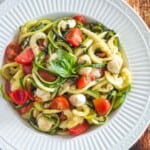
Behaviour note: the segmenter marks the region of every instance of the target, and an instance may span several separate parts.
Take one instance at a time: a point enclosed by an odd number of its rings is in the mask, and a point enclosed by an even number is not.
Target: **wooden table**
[[[139,14],[143,19],[149,27],[150,29],[150,0],[126,0]],[[130,150],[150,150],[150,124],[149,126],[145,132],[142,136],[137,142],[137,143],[132,146]]]

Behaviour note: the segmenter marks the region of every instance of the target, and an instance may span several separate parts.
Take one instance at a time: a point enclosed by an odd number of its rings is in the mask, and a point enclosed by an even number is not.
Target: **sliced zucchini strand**
[[[94,63],[102,63],[104,61],[108,61],[112,59],[112,55],[108,55],[108,53],[107,53],[107,57],[103,58],[101,58],[95,55],[97,54],[95,54],[96,52],[97,51],[104,52],[102,51],[107,52],[105,51],[102,49],[101,48],[100,43],[95,43],[88,49],[88,53],[91,59]]]
[[[57,89],[56,88],[48,87],[41,83],[34,72],[33,71],[32,76],[34,80],[36,85],[41,89],[47,92],[53,92]]]
[[[18,71],[21,67],[21,65],[16,62],[12,62],[14,63],[10,63],[3,65],[3,66],[1,70],[1,74],[6,80],[10,80]]]
[[[82,93],[88,89],[93,86],[98,82],[95,81],[93,81],[88,84],[88,85],[81,89],[71,89],[67,92],[70,93],[75,94]]]
[[[110,49],[103,39],[99,38],[98,35],[97,35],[89,30],[85,28],[81,28],[82,31],[88,36],[96,42],[100,44],[99,45],[100,49],[108,54],[109,57],[111,54],[111,50]]]

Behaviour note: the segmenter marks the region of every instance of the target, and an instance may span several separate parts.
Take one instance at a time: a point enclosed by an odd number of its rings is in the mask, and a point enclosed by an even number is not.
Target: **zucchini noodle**
[[[32,76],[35,82],[35,83],[37,86],[38,87],[43,90],[47,92],[53,92],[57,89],[49,87],[48,87],[41,83],[35,73],[32,73]]]
[[[9,63],[2,66],[1,73],[1,74],[6,80],[10,80],[13,76],[14,75],[17,73],[21,66],[19,66],[21,65],[15,62],[12,63]]]
[[[77,116],[83,117],[88,115],[90,111],[90,108],[88,106],[84,105],[83,106],[76,108],[78,109],[73,109],[72,113]]]
[[[93,90],[97,90],[102,93],[107,93],[111,91],[112,89],[113,91],[113,87],[105,78],[104,80],[95,85],[92,89]]]
[[[109,48],[110,48],[112,53],[117,53],[118,52],[118,48],[114,43],[114,41],[116,37],[116,35],[115,35],[109,39],[108,44]]]
[[[109,29],[100,23],[91,22],[89,23],[84,16],[72,16],[68,17],[58,18],[54,20],[47,18],[29,21],[20,27],[17,41],[9,44],[6,49],[4,56],[4,62],[1,68],[1,74],[4,79],[1,89],[2,96],[10,102],[14,108],[18,111],[22,118],[29,122],[32,127],[40,132],[46,133],[51,135],[56,134],[61,136],[72,135],[78,135],[86,131],[91,126],[99,126],[104,124],[109,118],[113,111],[120,107],[125,100],[126,96],[130,90],[131,84],[131,74],[129,69],[126,64],[127,61],[118,36],[113,30]]]
[[[99,48],[102,46],[98,43],[93,44],[90,48],[89,47],[88,53],[91,59],[94,63],[100,63],[104,61],[108,61],[111,60],[111,56],[105,58],[101,58],[95,55],[95,51],[97,50],[106,52],[108,54],[109,55],[107,52],[108,51],[104,51],[106,50]]]
[[[96,42],[99,44],[99,48],[104,51],[109,55],[111,55],[111,51],[107,44],[105,43],[103,39],[101,39],[94,33],[87,29],[83,28],[80,29],[85,33],[85,34],[91,38]]]
[[[93,81],[88,84],[88,85],[81,89],[71,89],[67,92],[69,93],[76,94],[82,93],[88,89],[93,86],[98,82],[95,81]]]
[[[37,44],[37,42],[39,39],[43,39],[46,40],[46,34],[42,32],[38,32],[36,33],[31,36],[30,42],[30,46],[33,50],[35,56],[36,55],[40,53],[40,50]]]
[[[11,79],[10,81],[11,87],[12,92],[13,91],[22,87],[21,86],[20,80],[24,75],[23,74],[23,70],[20,69]]]
[[[52,24],[50,20],[41,19],[37,21],[31,21],[27,23],[23,26],[20,28],[19,40],[19,44],[20,43],[26,38],[31,36],[37,32],[44,32],[50,28]]]

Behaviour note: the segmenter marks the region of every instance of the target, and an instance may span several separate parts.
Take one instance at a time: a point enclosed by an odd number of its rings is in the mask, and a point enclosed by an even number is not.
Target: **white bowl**
[[[116,111],[105,125],[97,127],[82,135],[73,138],[71,137],[52,136],[35,131],[30,125],[21,119],[15,110],[1,97],[0,102],[0,148],[4,149],[33,150],[45,150],[49,149],[54,150],[96,150],[101,149],[112,150],[127,149],[134,143],[144,130],[148,124],[150,119],[150,101],[149,97],[150,89],[149,91],[150,83],[150,57],[149,53],[150,45],[150,34],[147,28],[143,22],[130,7],[126,5],[123,1],[109,0],[48,0],[22,0],[19,5],[12,9],[2,17],[0,19],[0,55],[1,65],[5,47],[8,43],[14,39],[20,25],[24,24],[26,21],[42,17],[55,18],[68,15],[81,14],[93,19],[101,22],[109,28],[113,29],[118,33],[123,46],[127,55],[132,76],[132,89],[122,107]]]

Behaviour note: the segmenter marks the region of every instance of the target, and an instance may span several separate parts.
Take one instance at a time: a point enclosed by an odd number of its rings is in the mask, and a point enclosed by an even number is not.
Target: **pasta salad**
[[[1,74],[4,79],[4,82],[1,87],[1,91],[4,98],[8,100],[24,119],[28,121],[32,127],[38,130],[49,134],[68,135],[78,135],[87,131],[92,126],[98,126],[104,124],[112,112],[118,108],[124,101],[126,96],[130,89],[131,83],[131,75],[123,51],[122,47],[116,32],[110,29],[98,22],[88,22],[85,16],[80,15],[75,16],[59,18],[55,20],[51,20],[47,18],[37,20],[29,21],[20,27],[20,28],[17,40],[10,43],[5,50],[4,58],[4,62],[1,69]]]

